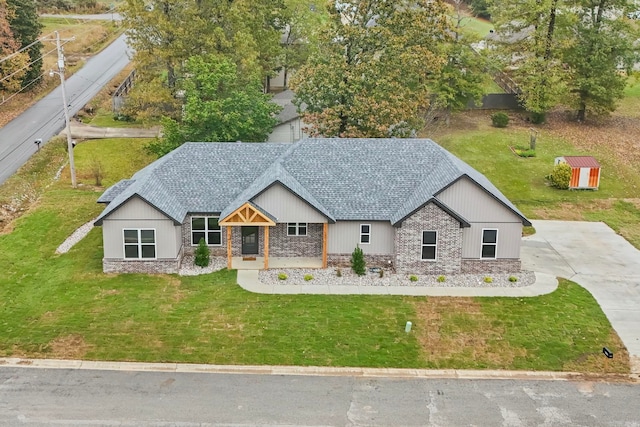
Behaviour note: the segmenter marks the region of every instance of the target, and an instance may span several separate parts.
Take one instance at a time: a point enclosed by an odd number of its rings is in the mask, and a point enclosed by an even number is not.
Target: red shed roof
[[[565,162],[572,167],[581,168],[600,168],[600,165],[594,157],[588,156],[564,156]]]

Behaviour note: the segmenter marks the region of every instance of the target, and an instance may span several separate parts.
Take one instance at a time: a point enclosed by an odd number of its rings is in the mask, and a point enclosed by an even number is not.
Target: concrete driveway
[[[551,221],[532,221],[536,231],[535,235],[524,238],[521,257],[523,269],[553,274],[570,279],[585,287],[596,299],[629,352],[633,374],[640,374],[640,252],[605,224],[596,222]]]

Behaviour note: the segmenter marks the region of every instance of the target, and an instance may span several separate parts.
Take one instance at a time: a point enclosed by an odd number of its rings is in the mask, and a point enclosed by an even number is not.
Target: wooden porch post
[[[227,226],[227,269],[232,269],[232,228],[231,226]]]
[[[264,269],[267,270],[268,268],[269,248],[269,231],[270,227],[268,226],[264,226]]]
[[[322,251],[322,268],[327,268],[328,261],[327,258],[327,249],[328,227],[328,223],[324,222],[326,223],[323,223],[323,230]]]

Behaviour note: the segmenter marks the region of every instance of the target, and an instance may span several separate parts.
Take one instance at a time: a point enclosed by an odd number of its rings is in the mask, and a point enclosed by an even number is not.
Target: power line
[[[5,62],[5,61],[10,59],[15,56],[38,43],[42,42],[45,38],[49,37],[52,33],[49,33],[48,35],[42,36],[33,42],[28,45],[21,48],[17,51],[11,54],[4,58],[0,59],[0,63]]]

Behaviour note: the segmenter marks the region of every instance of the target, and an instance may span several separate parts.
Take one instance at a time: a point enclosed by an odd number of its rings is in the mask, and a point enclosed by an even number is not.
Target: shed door
[[[579,182],[578,187],[581,188],[588,188],[589,186],[590,168],[582,168],[580,169]]]

